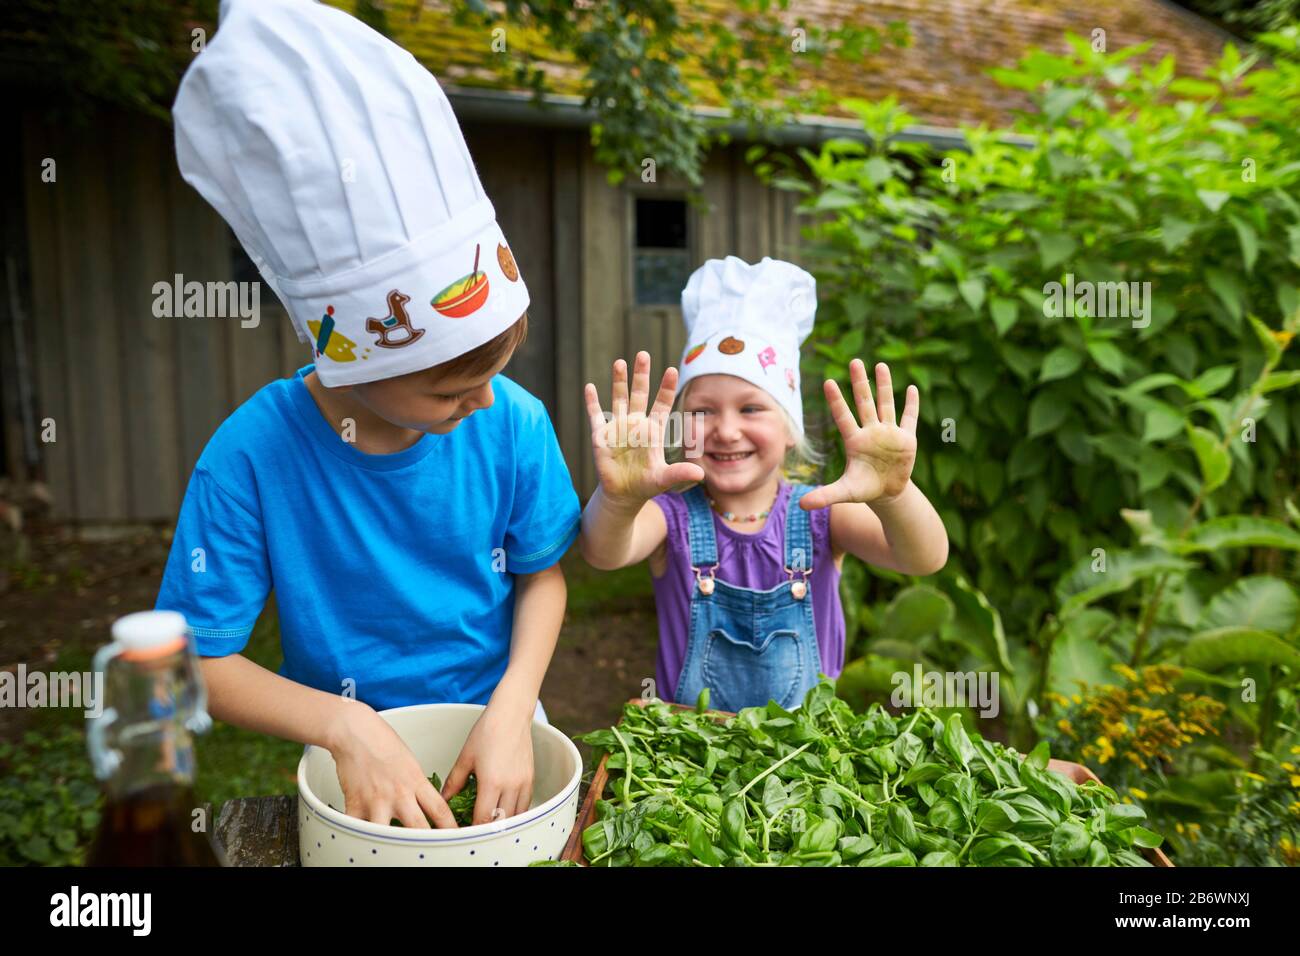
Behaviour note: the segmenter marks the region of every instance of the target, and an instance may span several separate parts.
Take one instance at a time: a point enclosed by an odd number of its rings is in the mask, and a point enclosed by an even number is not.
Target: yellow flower
[[[1175,822],[1175,828],[1177,833],[1182,834],[1185,832],[1185,826],[1180,822]]]
[[[1111,667],[1129,682],[1137,682],[1139,678],[1137,673],[1130,667],[1124,664],[1116,664]]]
[[[1101,736],[1096,739],[1096,745],[1099,751],[1098,761],[1104,765],[1110,759],[1115,756],[1115,750],[1109,738]]]
[[[1290,753],[1300,755],[1300,745],[1290,747]]]
[[[1249,778],[1257,781],[1263,783],[1267,782],[1265,777],[1257,773],[1251,772],[1245,772],[1245,776]]]
[[[1291,866],[1295,866],[1300,865],[1300,849],[1298,849],[1289,837],[1282,837],[1279,843],[1279,849],[1286,865]]]
[[[1293,789],[1300,789],[1300,774],[1291,774],[1290,779],[1290,784]]]
[[[1116,721],[1106,725],[1105,729],[1112,737],[1122,737],[1128,734],[1128,728],[1126,724],[1121,721]]]
[[[1270,334],[1281,347],[1285,349],[1289,344],[1294,336],[1294,332],[1279,330],[1271,330]]]
[[[1288,762],[1282,762],[1280,765],[1283,769],[1291,773],[1296,773],[1296,768],[1292,763]]]
[[[1073,738],[1075,735],[1072,729],[1071,723],[1067,719],[1061,718],[1057,724],[1058,728],[1065,734]]]
[[[1134,787],[1130,789],[1130,793],[1140,799],[1147,799],[1148,795],[1144,790]]]

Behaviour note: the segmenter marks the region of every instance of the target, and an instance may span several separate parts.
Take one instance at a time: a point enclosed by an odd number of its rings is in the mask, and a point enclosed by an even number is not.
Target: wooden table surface
[[[232,798],[223,803],[216,819],[216,839],[224,849],[230,866],[253,867],[299,867],[298,800],[296,795]],[[579,804],[583,802],[587,786],[584,782],[580,785]]]

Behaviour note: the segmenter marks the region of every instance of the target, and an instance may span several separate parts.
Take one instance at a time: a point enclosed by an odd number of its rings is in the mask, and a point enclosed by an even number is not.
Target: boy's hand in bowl
[[[389,825],[395,817],[404,827],[429,829],[431,820],[437,828],[456,828],[457,824],[446,802],[424,774],[416,758],[394,729],[372,708],[359,701],[347,701],[334,730],[332,745],[328,748],[335,759],[338,777],[344,796],[346,814],[378,824]]]
[[[441,797],[449,800],[464,787],[471,773],[476,777],[477,795],[473,813],[472,826],[512,817],[526,811],[531,804],[534,775],[534,767],[531,729],[536,703],[506,695],[494,695],[476,722],[443,786]]]

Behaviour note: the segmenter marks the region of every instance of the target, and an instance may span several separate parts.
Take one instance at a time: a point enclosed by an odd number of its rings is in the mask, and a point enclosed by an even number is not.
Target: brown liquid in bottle
[[[226,866],[224,855],[214,847],[206,833],[192,830],[192,813],[197,804],[191,789],[157,784],[117,797],[110,796],[105,806],[98,831],[86,860],[86,866]]]

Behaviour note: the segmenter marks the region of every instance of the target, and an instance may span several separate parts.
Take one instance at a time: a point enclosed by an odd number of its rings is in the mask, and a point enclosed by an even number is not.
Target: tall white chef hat
[[[343,11],[308,0],[223,0],[217,35],[185,72],[173,109],[176,150],[181,173],[227,221],[257,267],[288,310],[300,339],[313,344],[318,377],[328,386],[374,381],[428,368],[468,352],[506,330],[524,314],[530,299],[447,99],[434,77],[406,51]]]
[[[813,330],[816,301],[815,280],[808,272],[788,262],[765,257],[755,265],[731,255],[724,260],[709,260],[692,274],[682,294],[682,310],[688,339],[680,368],[679,388],[700,375],[725,374],[736,376],[767,391],[790,416],[797,429],[796,439],[804,434],[799,369],[799,347]]]

